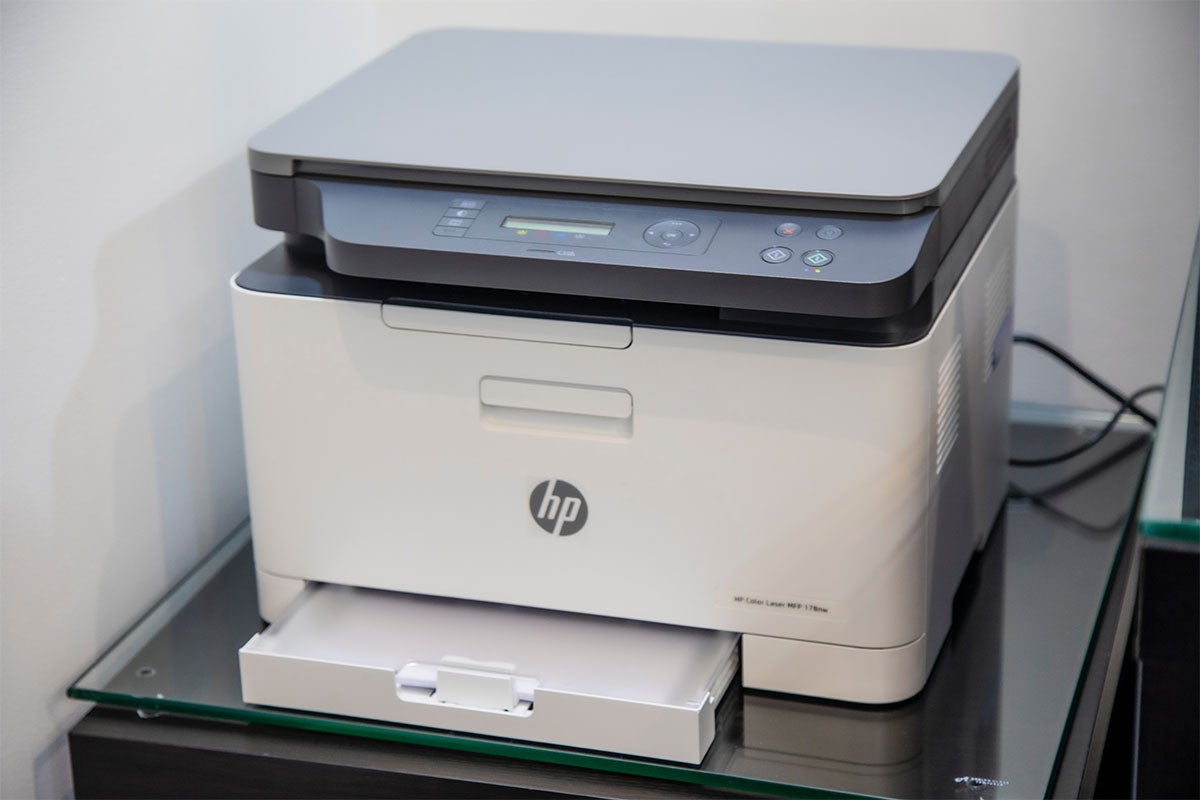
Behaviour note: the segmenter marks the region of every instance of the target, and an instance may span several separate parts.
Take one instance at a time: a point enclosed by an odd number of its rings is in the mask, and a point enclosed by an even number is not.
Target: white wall
[[[0,301],[3,394],[0,481],[2,656],[0,663],[0,797],[62,797],[70,792],[64,733],[85,707],[63,696],[70,681],[247,512],[227,278],[278,238],[252,225],[244,143],[252,133],[380,51],[373,7],[362,5],[84,3],[5,4],[0,15],[2,238]]]
[[[0,425],[0,607],[0,797],[65,796],[70,790],[63,736],[84,707],[62,697],[70,680],[246,512],[226,278],[276,239],[251,224],[242,144],[256,129],[415,29],[453,25],[563,29],[1003,50],[1021,58],[1023,87],[1018,169],[1022,190],[1017,325],[1052,337],[1127,389],[1162,379],[1200,205],[1200,4],[1181,3],[975,3],[729,2],[224,3],[5,3],[0,10]],[[1031,353],[1020,353],[1016,391],[1019,398],[1082,404],[1099,402]]]

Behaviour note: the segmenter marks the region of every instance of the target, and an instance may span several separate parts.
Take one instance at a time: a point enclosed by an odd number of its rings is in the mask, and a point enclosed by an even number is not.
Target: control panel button
[[[835,225],[823,225],[817,229],[816,236],[823,240],[834,240],[840,238],[843,234],[843,229]]]
[[[434,234],[439,236],[460,237],[465,236],[467,229],[463,227],[456,227],[438,226],[434,228]]]
[[[802,227],[798,224],[793,222],[786,222],[776,226],[775,233],[780,236],[787,237],[795,236],[802,231]]]
[[[459,199],[456,199],[451,202],[449,207],[456,209],[481,209],[484,205],[484,201],[476,199],[470,199],[463,198]]]
[[[468,219],[455,218],[451,217],[444,217],[439,221],[439,225],[451,227],[468,227],[472,224],[472,220]]]
[[[643,235],[644,241],[654,246],[666,248],[686,245],[696,240],[700,234],[700,228],[693,223],[683,220],[676,220],[672,219],[657,222],[646,229]]]
[[[791,249],[784,247],[770,247],[761,251],[760,255],[763,261],[773,264],[783,263],[790,259],[794,253]]]
[[[822,267],[830,263],[834,260],[834,254],[828,250],[820,249],[806,251],[802,257],[802,261],[807,265],[811,267]]]
[[[479,215],[479,210],[451,208],[445,212],[445,216],[450,217],[473,219]]]

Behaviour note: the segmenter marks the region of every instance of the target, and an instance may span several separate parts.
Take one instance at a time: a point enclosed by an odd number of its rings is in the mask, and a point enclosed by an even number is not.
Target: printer
[[[249,150],[255,219],[285,241],[233,279],[232,290],[260,613],[270,625],[240,652],[246,702],[698,763],[713,736],[714,708],[733,680],[749,688],[866,704],[898,703],[922,690],[951,624],[952,599],[973,552],[982,547],[1005,498],[1015,227],[1016,61],[998,54],[549,33],[439,30],[407,40],[255,136]]]

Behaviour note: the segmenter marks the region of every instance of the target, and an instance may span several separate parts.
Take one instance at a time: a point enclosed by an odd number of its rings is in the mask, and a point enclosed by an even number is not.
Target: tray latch
[[[538,683],[537,679],[513,674],[513,665],[495,662],[477,662],[461,658],[449,657],[437,664],[410,662],[396,672],[396,691],[401,701],[434,705],[454,706],[478,711],[527,716],[533,712],[533,695]]]

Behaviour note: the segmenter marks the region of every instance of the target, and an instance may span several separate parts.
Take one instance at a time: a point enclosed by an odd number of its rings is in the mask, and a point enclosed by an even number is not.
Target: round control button
[[[827,265],[834,260],[834,254],[828,250],[820,249],[806,251],[802,256],[802,261],[807,265],[811,267],[822,267]]]
[[[840,238],[843,234],[843,229],[835,225],[823,225],[817,229],[816,236],[823,240],[834,240]]]
[[[784,247],[770,247],[761,251],[760,256],[762,260],[768,263],[777,264],[785,262],[791,258],[794,252],[791,249]]]
[[[800,233],[802,229],[799,224],[792,222],[786,222],[776,226],[775,233],[780,236],[789,237],[794,236]]]
[[[657,222],[646,229],[643,236],[644,241],[653,246],[660,247],[668,247],[688,245],[700,236],[700,227],[688,221],[671,219]]]

